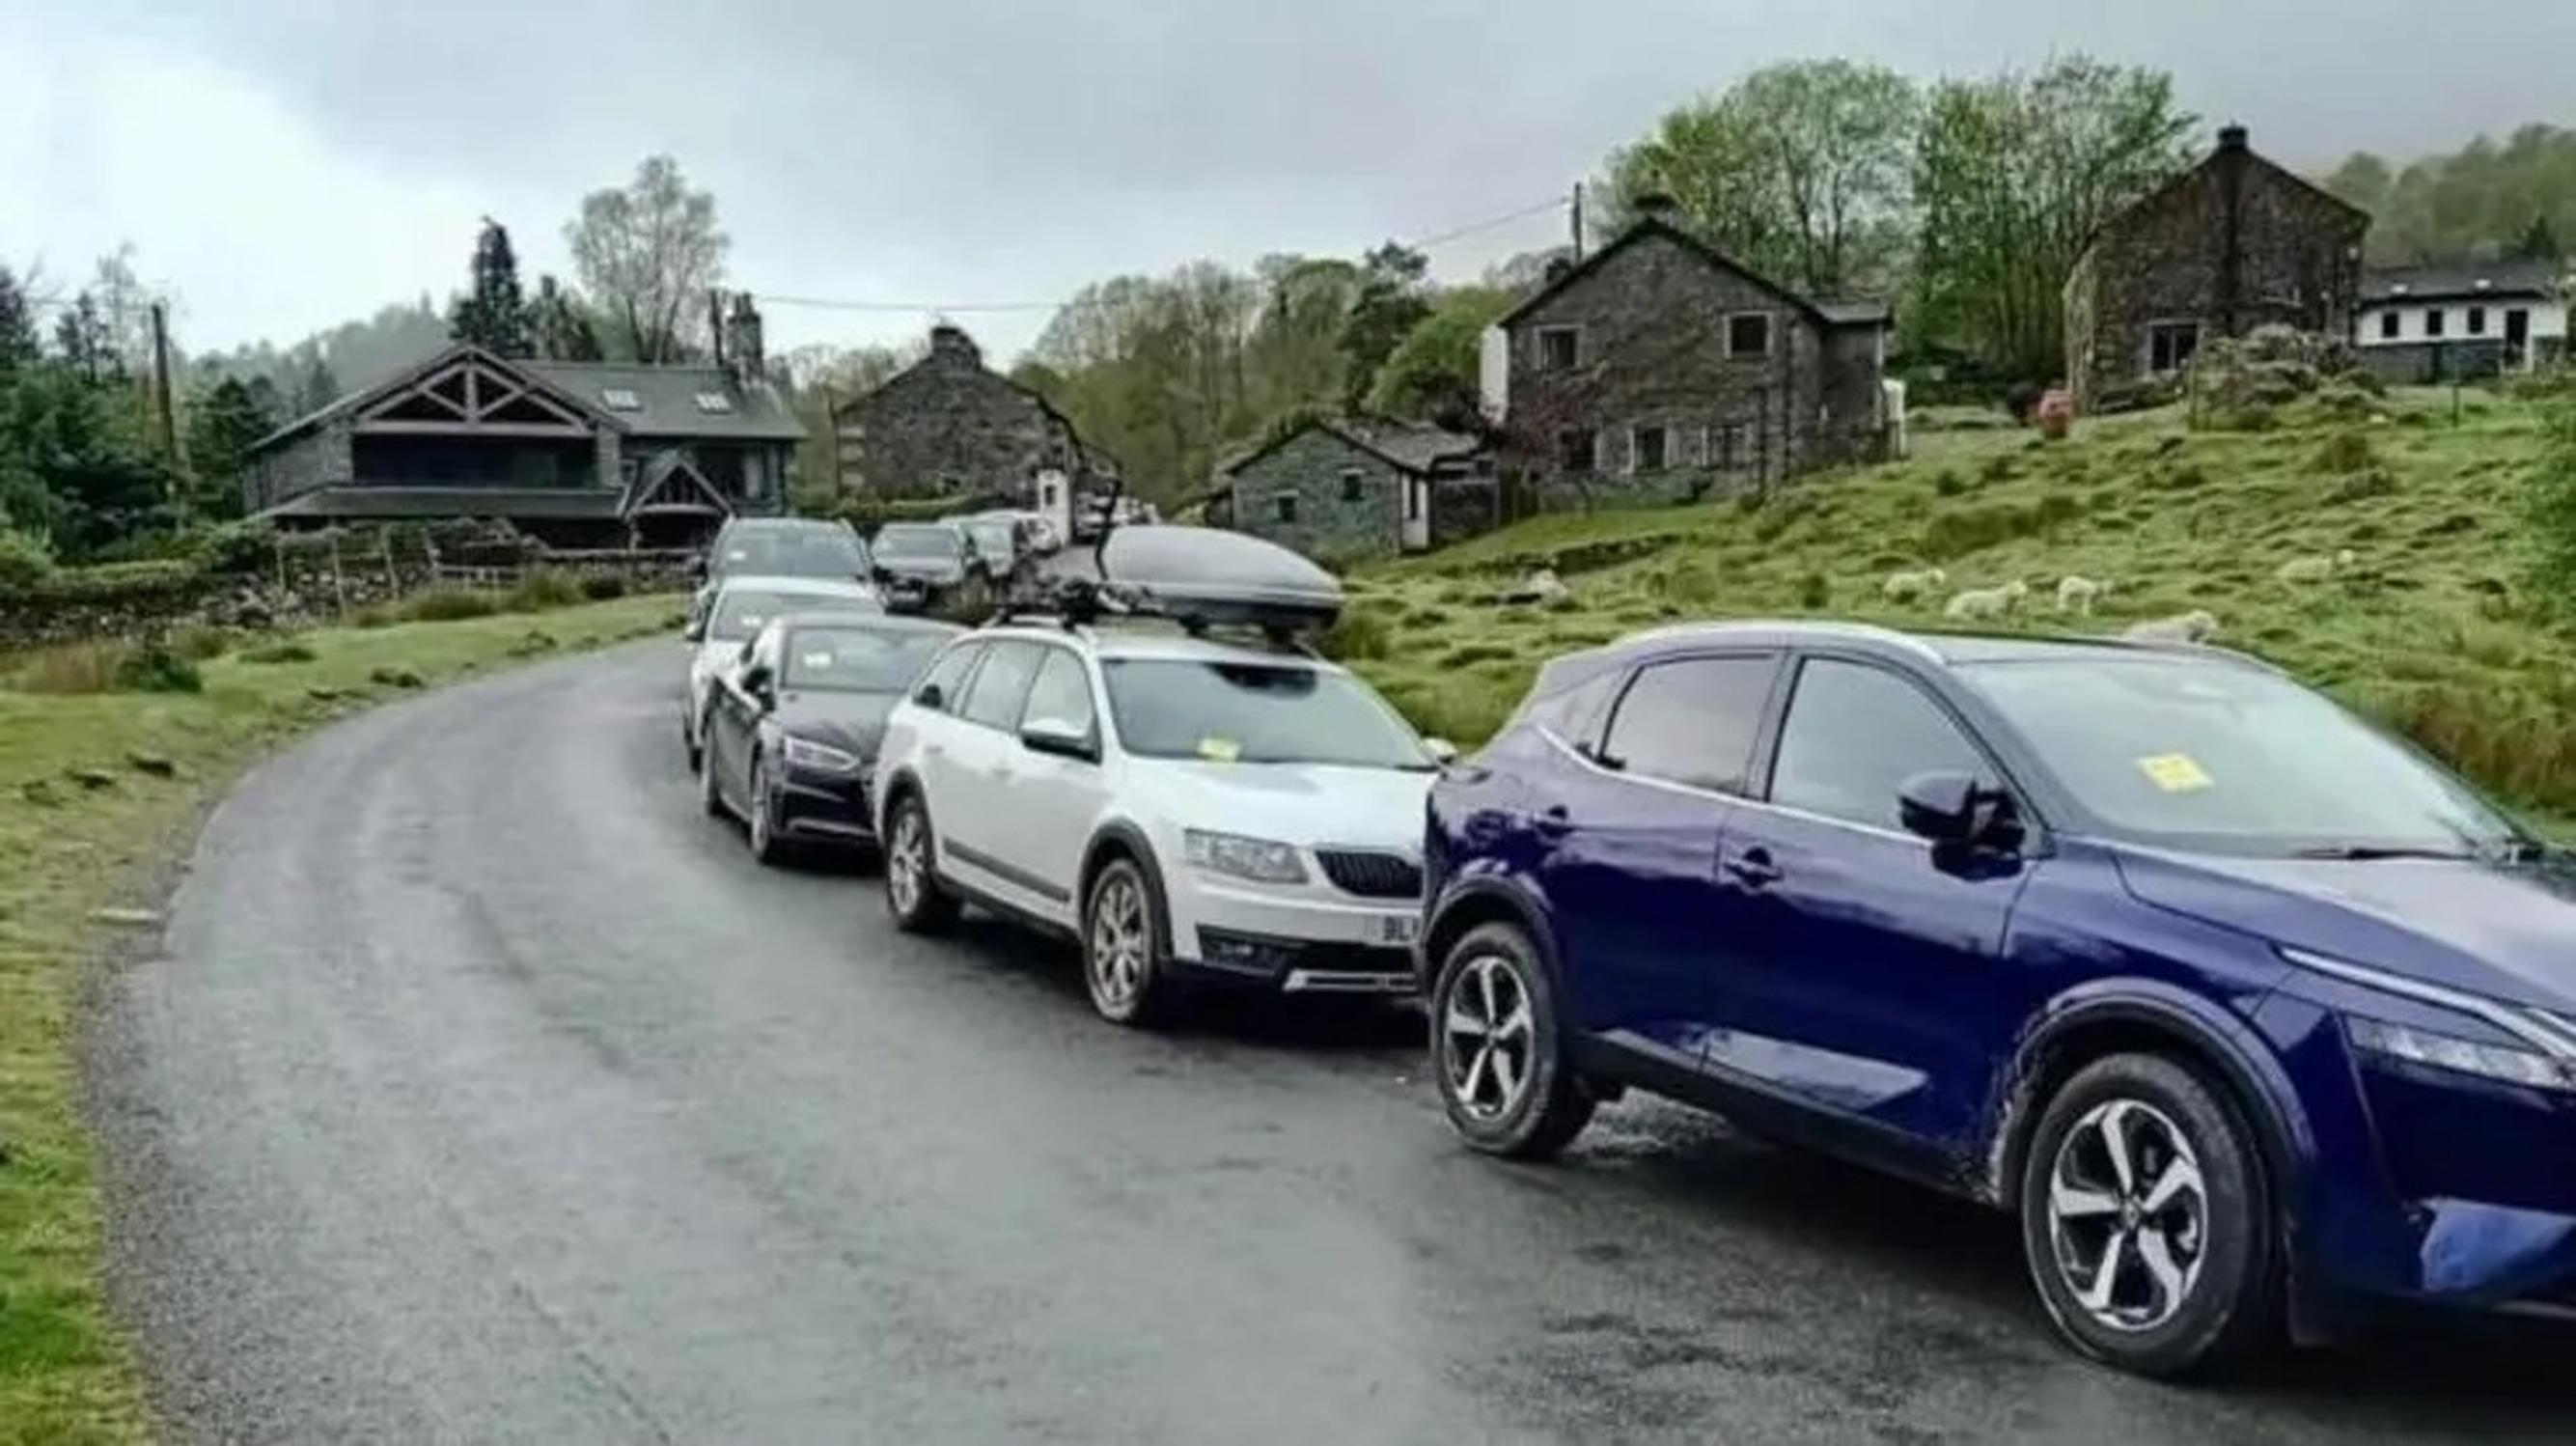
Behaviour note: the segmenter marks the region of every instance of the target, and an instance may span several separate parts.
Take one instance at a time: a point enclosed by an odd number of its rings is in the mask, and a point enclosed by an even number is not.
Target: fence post
[[[342,568],[338,529],[331,530],[329,546],[332,578],[335,598],[335,612],[343,616],[347,612],[345,583]]]
[[[384,571],[388,598],[399,598],[403,593],[390,541],[391,529],[387,528],[378,532],[380,558]]]

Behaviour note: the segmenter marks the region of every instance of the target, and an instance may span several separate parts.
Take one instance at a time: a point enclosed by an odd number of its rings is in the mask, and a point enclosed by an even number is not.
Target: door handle
[[[1783,875],[1767,849],[1756,846],[1725,860],[1723,866],[1728,873],[1748,889],[1762,889],[1778,881]]]
[[[1568,811],[1562,804],[1550,806],[1532,819],[1532,829],[1542,837],[1551,840],[1560,839],[1573,832],[1573,824]]]

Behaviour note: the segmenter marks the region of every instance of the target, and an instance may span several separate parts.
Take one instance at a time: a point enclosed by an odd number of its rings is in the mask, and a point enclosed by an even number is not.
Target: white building
[[[2365,366],[2392,382],[2426,382],[2530,369],[2566,354],[2568,329],[2566,266],[2546,261],[2500,260],[2371,270],[2365,275],[2353,338]]]

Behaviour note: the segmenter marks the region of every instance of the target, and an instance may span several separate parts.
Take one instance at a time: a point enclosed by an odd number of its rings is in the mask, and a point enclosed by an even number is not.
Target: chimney
[[[710,288],[707,294],[707,312],[710,350],[714,364],[720,368],[726,367],[725,319],[721,289]]]
[[[739,377],[755,380],[765,375],[765,353],[762,321],[749,292],[736,292],[733,296],[725,352],[731,356]]]
[[[1544,283],[1553,284],[1571,272],[1575,264],[1569,256],[1559,255],[1548,259],[1544,265],[1542,274]]]
[[[929,342],[932,355],[957,361],[971,367],[981,367],[980,349],[961,327],[943,320],[932,327],[929,334]]]
[[[2230,123],[2221,127],[2217,136],[2217,147],[2220,152],[2241,153],[2249,150],[2249,131],[2242,123]]]

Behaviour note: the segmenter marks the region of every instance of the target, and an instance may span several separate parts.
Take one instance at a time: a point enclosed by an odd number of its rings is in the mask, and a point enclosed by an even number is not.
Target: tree
[[[90,385],[97,385],[109,378],[116,364],[94,294],[85,290],[77,295],[63,310],[56,324],[56,347],[64,363]]]
[[[276,419],[253,386],[228,375],[197,394],[190,403],[187,421],[187,455],[194,482],[190,497],[193,511],[202,517],[220,518],[238,515],[241,502],[239,483],[251,446],[276,426]]]
[[[41,350],[29,300],[19,282],[6,267],[0,267],[0,383],[39,360]]]
[[[297,382],[292,398],[292,413],[300,417],[325,408],[339,398],[340,385],[331,368],[316,353]]]
[[[0,501],[11,525],[49,539],[66,559],[77,560],[132,534],[173,521],[166,500],[172,492],[170,475],[146,443],[143,410],[133,389],[94,384],[68,364],[32,366],[0,392]]]
[[[530,314],[519,281],[515,256],[506,228],[486,216],[476,242],[470,268],[471,282],[469,293],[455,299],[450,309],[449,334],[453,340],[470,343],[507,358],[533,355]]]
[[[540,276],[538,293],[530,308],[530,327],[535,355],[554,360],[594,362],[603,359],[602,349],[590,308],[581,298],[562,287],[551,274]]]
[[[2194,118],[2176,108],[2170,76],[2161,71],[2114,66],[2073,55],[2032,74],[2009,72],[1985,81],[1943,81],[1930,94],[1915,160],[1913,186],[1922,211],[1909,322],[1912,339],[1961,346],[1997,370],[2035,382],[2055,377],[2063,366],[2063,283],[2085,244],[2102,223],[2187,167]]]
[[[1425,295],[1428,258],[1392,240],[1366,254],[1361,266],[1359,287],[1344,320],[1339,346],[1345,363],[1342,401],[1346,410],[1360,411],[1382,364],[1404,337],[1432,313]]]
[[[1480,390],[1481,341],[1485,329],[1512,306],[1513,294],[1477,286],[1447,291],[1438,298],[1432,313],[1407,334],[1381,366],[1366,402],[1369,411],[1392,417],[1438,419],[1474,409]]]
[[[2366,153],[2353,155],[2327,176],[2324,184],[2336,194],[2370,211],[2375,219],[2367,244],[2370,259],[2378,265],[2518,255],[2537,229],[2553,240],[2576,229],[2576,129],[2533,123],[2515,130],[2500,144],[2483,135],[2454,152],[2421,157],[2393,170],[2388,162]]]
[[[1666,114],[1647,138],[1612,155],[1606,185],[1598,188],[1606,220],[1615,225],[1646,192],[1670,195],[1698,233],[1749,267],[1816,296],[1835,296],[1892,285],[1910,228],[1909,163],[1920,121],[1921,99],[1913,83],[1892,70],[1840,60],[1789,62],[1755,71],[1719,95],[1689,103]]]
[[[2548,215],[2544,213],[2535,216],[2514,249],[2514,254],[2518,259],[2555,262],[2565,260],[2565,252]]]
[[[627,187],[602,189],[587,196],[564,232],[583,286],[610,321],[610,347],[640,362],[657,363],[683,360],[700,331],[699,304],[704,294],[722,280],[729,239],[717,226],[713,194],[689,189],[676,161],[665,154],[646,157]]]

